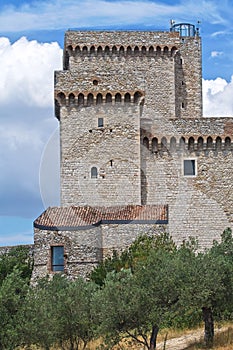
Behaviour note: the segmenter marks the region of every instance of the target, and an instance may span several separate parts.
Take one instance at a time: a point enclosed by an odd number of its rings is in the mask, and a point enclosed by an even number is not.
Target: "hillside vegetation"
[[[53,279],[46,278],[38,281],[37,285],[33,287],[29,285],[32,262],[27,252],[20,248],[0,257],[0,315],[1,319],[0,338],[0,349],[11,350],[19,348],[32,349],[39,348],[48,350],[53,349],[73,350],[84,349],[171,349],[168,338],[165,346],[160,337],[167,333],[169,338],[172,329],[182,330],[203,324],[203,341],[196,348],[204,348],[211,349],[218,340],[215,328],[216,322],[232,321],[233,311],[233,241],[231,229],[226,229],[221,236],[221,242],[214,242],[211,248],[201,253],[198,249],[198,242],[190,240],[178,247],[167,234],[156,236],[142,236],[127,250],[119,255],[115,253],[92,272],[87,280],[77,278],[74,282],[59,274],[55,274]],[[231,337],[228,331],[228,350],[230,350]],[[196,347],[185,347],[192,350]]]

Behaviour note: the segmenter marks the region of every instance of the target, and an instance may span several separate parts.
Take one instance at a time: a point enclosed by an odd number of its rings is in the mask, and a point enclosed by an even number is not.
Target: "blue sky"
[[[187,22],[195,24],[199,21],[203,48],[203,90],[204,112],[206,116],[233,116],[233,30],[232,24],[233,2],[225,0],[201,0],[197,1],[187,0],[166,0],[162,1],[142,0],[46,0],[42,1],[16,0],[1,0],[0,7],[0,171],[0,245],[8,245],[33,242],[33,231],[32,222],[47,206],[59,204],[59,178],[58,173],[59,161],[57,121],[54,117],[53,106],[53,71],[61,68],[64,33],[68,28],[87,29],[112,29],[169,30],[170,19],[180,22]]]

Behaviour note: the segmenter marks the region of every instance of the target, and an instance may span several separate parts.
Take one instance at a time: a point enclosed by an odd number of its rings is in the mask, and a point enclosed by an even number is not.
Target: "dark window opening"
[[[64,246],[52,246],[51,249],[51,263],[52,271],[56,272],[57,271],[64,271]]]
[[[103,127],[104,126],[103,122],[103,118],[98,118],[98,127]]]
[[[131,101],[131,97],[129,93],[126,93],[124,97],[125,104],[126,103],[130,103]]]
[[[93,105],[94,99],[94,98],[93,94],[89,93],[87,97],[87,105],[89,106]]]
[[[157,138],[153,138],[152,141],[152,151],[153,153],[157,153],[158,151],[158,139]]]
[[[197,148],[198,150],[202,150],[204,145],[204,141],[202,137],[199,137],[197,143]]]
[[[109,93],[107,93],[106,98],[106,103],[111,103],[112,101],[112,95]]]
[[[91,170],[91,178],[97,178],[98,172],[97,173],[97,168],[96,167],[92,167]]]
[[[96,104],[102,104],[103,102],[103,98],[102,94],[99,93],[96,98]]]
[[[145,146],[148,150],[149,148],[149,139],[146,137],[144,137],[143,140],[143,146]]]
[[[207,139],[207,149],[211,149],[213,146],[213,141],[212,137],[209,136]]]
[[[81,92],[78,96],[78,103],[79,107],[80,105],[84,105],[84,96]]]
[[[184,175],[187,176],[194,176],[196,175],[195,164],[195,160],[184,160]]]
[[[118,92],[115,96],[115,102],[118,102],[116,103],[121,102],[121,94],[119,93]]]

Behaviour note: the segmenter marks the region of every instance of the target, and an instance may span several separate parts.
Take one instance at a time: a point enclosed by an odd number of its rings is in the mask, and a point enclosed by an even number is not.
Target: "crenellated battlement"
[[[211,151],[217,154],[219,152],[224,152],[225,154],[231,152],[233,155],[233,146],[232,139],[228,136],[224,138],[217,136],[216,138],[208,135],[204,136],[197,136],[199,135],[191,136],[182,136],[178,139],[173,136],[169,139],[166,137],[161,135],[157,137],[152,137],[148,138],[147,136],[141,137],[141,144],[153,154],[163,156],[165,152],[169,154],[173,154],[174,152],[178,152],[197,156],[202,153],[206,155]]]
[[[165,46],[155,45],[146,46],[144,45],[136,45],[132,46],[128,45],[114,45],[110,46],[106,45],[107,46],[95,45],[89,46],[82,44],[84,45],[70,45],[66,47],[66,51],[69,57],[78,57],[82,58],[89,57],[109,57],[113,58],[118,57],[151,57],[173,57],[179,49],[175,46],[169,45],[171,46],[163,45]]]

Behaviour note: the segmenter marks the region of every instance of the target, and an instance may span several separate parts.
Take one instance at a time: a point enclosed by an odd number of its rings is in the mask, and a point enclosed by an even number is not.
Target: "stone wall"
[[[102,259],[101,236],[100,227],[93,227],[93,229],[73,231],[59,231],[35,229],[34,242],[35,240],[35,255],[32,279],[34,281],[38,278],[53,274],[51,266],[51,246],[61,245],[64,246],[65,266],[65,273],[70,277],[76,277],[79,275],[86,276],[90,270],[98,264]]]
[[[68,114],[62,110],[62,115],[60,123],[61,143],[61,201],[62,205],[105,205],[140,204],[140,157],[139,108],[136,106],[118,106],[117,108],[109,107],[105,108],[101,107],[97,109],[90,107],[88,109],[82,108],[78,114],[76,109],[70,109]],[[97,178],[91,178],[91,168],[96,166],[97,172]],[[103,118],[104,127],[98,127],[98,117]]]
[[[81,229],[74,231],[63,231],[43,230],[35,228],[35,254],[34,267],[31,281],[35,282],[38,278],[43,277],[48,275],[52,276],[54,273],[51,268],[51,247],[58,245],[64,246],[64,255],[65,259],[64,272],[70,279],[80,276],[87,277],[91,270],[99,264],[105,258],[112,255],[113,251],[119,252],[130,246],[137,237],[146,233],[150,235],[154,235],[166,231],[166,225],[146,224],[140,224],[131,223],[127,224],[105,224],[89,229]]]
[[[197,141],[189,145],[187,138],[185,143],[181,145],[177,144],[176,148],[170,149],[169,141],[164,148],[160,143],[155,151],[142,146],[143,159],[142,168],[145,177],[144,186],[145,200],[147,204],[168,204],[169,210],[169,231],[176,243],[180,243],[190,236],[197,237],[201,247],[210,247],[214,239],[219,240],[221,234],[225,228],[229,227],[233,228],[233,186],[232,182],[233,166],[233,147],[227,143],[220,143],[213,142],[211,147],[207,146],[206,142],[207,136],[202,145],[202,149],[199,149]],[[195,176],[184,176],[184,160],[191,159],[195,161],[196,168],[196,172]]]

